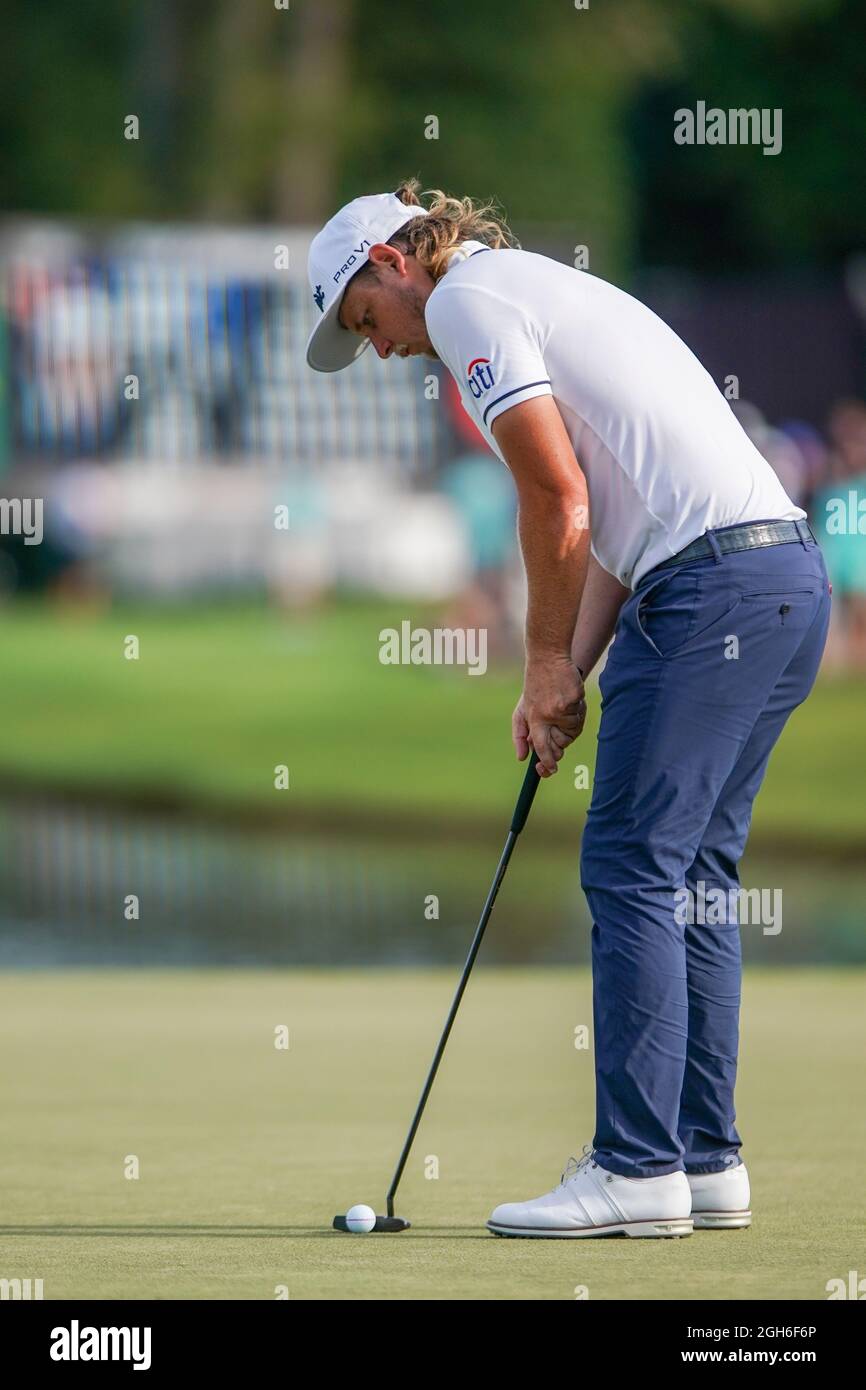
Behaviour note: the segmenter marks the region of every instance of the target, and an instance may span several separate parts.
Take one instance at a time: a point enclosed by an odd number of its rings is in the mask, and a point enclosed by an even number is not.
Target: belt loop
[[[708,530],[704,533],[706,539],[712,550],[716,564],[722,562],[722,552],[713,530]]]
[[[807,538],[813,538],[811,530],[807,522],[802,519],[796,519],[794,523],[801,543],[804,549],[807,547]]]

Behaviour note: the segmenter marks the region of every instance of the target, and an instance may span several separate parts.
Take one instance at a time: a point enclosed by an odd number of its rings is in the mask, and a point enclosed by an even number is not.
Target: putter
[[[540,780],[536,767],[537,757],[530,748],[529,763],[513,815],[510,828],[452,1004],[405,1143],[387,1195],[387,1215],[377,1215],[372,1231],[379,1233],[394,1233],[407,1229],[411,1223],[406,1219],[394,1215],[394,1198],[463,994],[518,836],[524,827]],[[345,1215],[334,1216],[333,1228],[343,1231],[348,1231]]]

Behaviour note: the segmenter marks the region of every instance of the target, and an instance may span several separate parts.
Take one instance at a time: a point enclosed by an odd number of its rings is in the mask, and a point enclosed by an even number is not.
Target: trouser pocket
[[[650,584],[638,597],[635,612],[635,622],[642,638],[658,656],[665,660],[675,657],[691,646],[701,634],[708,632],[736,609],[741,595],[727,577],[714,570],[708,571],[685,567],[661,576]]]
[[[770,579],[763,583],[757,576],[737,576],[715,566],[703,570],[675,569],[653,581],[635,597],[634,621],[640,636],[656,655],[666,660],[696,648],[708,648],[719,638],[737,634],[738,626],[750,629],[758,622],[770,635],[775,626],[804,630],[814,615],[817,588],[803,576],[796,577],[788,584]]]
[[[750,615],[766,622],[768,629],[786,628],[790,631],[805,631],[815,615],[817,590],[813,588],[780,588],[744,593],[740,600]]]

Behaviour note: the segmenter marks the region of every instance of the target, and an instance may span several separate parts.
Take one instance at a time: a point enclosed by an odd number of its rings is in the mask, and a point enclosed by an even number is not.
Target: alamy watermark
[[[54,1361],[131,1361],[133,1371],[150,1369],[152,1331],[150,1327],[128,1326],[81,1326],[77,1319],[73,1319],[68,1327],[60,1325],[51,1330],[50,1358]]]
[[[708,106],[705,101],[699,100],[694,108],[678,108],[674,114],[674,142],[680,145],[762,145],[764,156],[780,154],[782,147],[782,108],[733,108],[726,110]]]
[[[828,535],[866,535],[866,496],[860,497],[856,489],[848,489],[846,497],[834,497],[827,499],[825,504],[826,516],[825,527]]]
[[[379,660],[381,664],[406,665],[448,665],[467,666],[469,675],[475,676],[485,674],[487,667],[487,630],[483,628],[437,628],[433,629],[413,628],[410,620],[403,620],[399,630],[390,627],[379,632]]]
[[[687,886],[675,891],[675,921],[680,925],[727,925],[732,924],[761,925],[765,935],[778,935],[782,928],[782,889],[753,888],[748,890],[738,887],[727,889],[698,880],[693,889]]]
[[[15,1301],[42,1300],[44,1296],[44,1282],[42,1278],[16,1278],[0,1277],[0,1301],[11,1300]]]
[[[43,538],[43,498],[0,498],[0,534],[5,535],[13,534],[24,536],[24,545],[39,545]]]

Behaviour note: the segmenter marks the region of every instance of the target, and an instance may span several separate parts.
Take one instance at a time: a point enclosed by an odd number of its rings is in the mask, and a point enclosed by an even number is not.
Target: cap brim
[[[351,364],[369,345],[369,338],[357,335],[342,327],[338,319],[339,306],[343,296],[339,294],[316,324],[308,340],[306,350],[306,361],[312,369],[322,372],[335,372]]]

